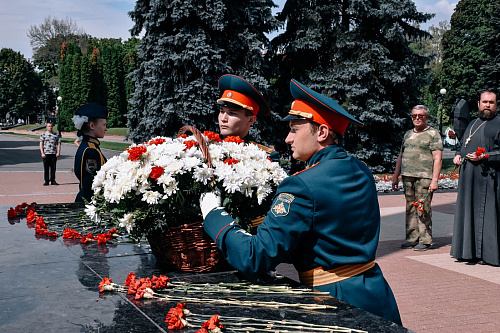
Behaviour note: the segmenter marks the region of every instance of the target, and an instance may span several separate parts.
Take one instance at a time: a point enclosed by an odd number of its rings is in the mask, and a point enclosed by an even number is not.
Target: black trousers
[[[55,181],[56,165],[57,159],[56,154],[45,154],[46,158],[43,158],[44,172],[44,179],[46,183]],[[50,171],[50,178],[49,175],[49,169]]]

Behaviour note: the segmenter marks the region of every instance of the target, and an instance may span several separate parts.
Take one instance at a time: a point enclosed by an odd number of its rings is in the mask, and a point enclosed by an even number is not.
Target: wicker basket
[[[147,237],[153,253],[159,263],[172,269],[191,272],[213,272],[233,269],[226,261],[214,242],[205,232],[203,226],[203,222],[201,221],[172,228],[171,232],[161,235],[151,235]],[[206,143],[200,131],[194,127],[190,126],[184,126],[179,130],[178,135],[181,135],[188,131],[192,132],[199,144],[203,154],[207,161],[207,166],[211,168],[212,166],[210,157]]]
[[[170,269],[192,272],[211,272],[227,270],[231,270],[232,268],[223,257],[222,253],[218,249],[216,245],[205,232],[201,221],[177,227],[167,234],[156,236],[148,236],[148,240],[154,255],[159,263],[166,266]]]

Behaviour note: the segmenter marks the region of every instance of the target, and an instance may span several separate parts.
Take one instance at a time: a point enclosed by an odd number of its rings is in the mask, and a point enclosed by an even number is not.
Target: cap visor
[[[287,115],[286,117],[282,118],[282,121],[299,120],[303,120],[307,118],[305,118],[297,115]]]

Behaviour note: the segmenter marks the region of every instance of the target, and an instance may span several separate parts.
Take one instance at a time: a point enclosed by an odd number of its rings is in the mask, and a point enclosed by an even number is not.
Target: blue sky
[[[27,34],[31,25],[39,25],[44,21],[45,17],[50,16],[60,19],[70,18],[88,34],[98,38],[121,38],[126,41],[130,36],[129,30],[134,26],[132,21],[126,13],[134,9],[135,0],[13,0],[0,0],[0,48],[10,48],[21,53],[29,59],[32,55],[32,51]],[[441,21],[447,20],[449,22],[458,0],[414,0],[419,12],[435,13],[436,17],[421,27],[426,30],[430,25],[437,25]],[[277,5],[282,6],[286,0],[274,0]]]

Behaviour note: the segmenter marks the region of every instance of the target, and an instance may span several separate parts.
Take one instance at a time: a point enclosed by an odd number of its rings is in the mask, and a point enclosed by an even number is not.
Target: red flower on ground
[[[183,135],[179,135],[178,138],[187,138],[187,134],[181,134]]]
[[[159,277],[156,277],[154,274],[151,280],[153,284],[154,284],[153,289],[162,289],[167,287],[168,283],[170,280],[168,277],[160,275]]]
[[[131,272],[130,272],[127,277],[125,282],[124,286],[129,286],[132,284],[130,283],[135,283],[136,277],[135,273]]]
[[[32,212],[30,211],[36,212],[36,210],[33,204],[29,206],[28,207],[26,211],[27,213]]]
[[[217,314],[213,316],[207,321],[202,325],[202,329],[205,328],[209,331],[212,331],[217,329],[217,328],[221,329],[225,327],[220,323],[219,318],[219,314],[218,316]]]
[[[8,218],[16,218],[18,214],[16,210],[13,208],[11,206],[7,213]]]
[[[126,150],[129,154],[129,160],[134,161],[136,161],[140,159],[140,155],[141,157],[146,151],[147,153],[147,148],[143,146],[139,146],[135,147],[127,148]]]
[[[188,324],[184,317],[186,317],[185,310],[187,310],[185,307],[185,303],[178,303],[176,307],[175,308],[171,308],[167,314],[165,321],[167,324],[168,322],[168,328],[174,330],[181,329],[186,326],[188,326]]]
[[[15,207],[15,211],[16,210],[18,214],[24,214],[24,207],[22,205],[18,205]]]
[[[45,234],[50,237],[58,237],[58,233],[53,231],[51,232],[50,233],[47,229],[47,232]]]
[[[31,223],[35,222],[37,213],[35,210],[28,210],[26,219],[28,223]]]
[[[111,236],[106,233],[107,234],[98,234],[98,236],[94,239],[97,239],[97,243],[100,244],[104,244],[112,238]]]
[[[209,333],[208,331],[205,327],[201,327],[196,333]]]
[[[151,173],[150,173],[149,177],[155,179],[153,180],[157,181],[159,177],[163,174],[164,170],[164,168],[158,166],[154,166],[152,169]]]
[[[233,165],[239,163],[239,161],[235,159],[229,158],[225,160],[224,159],[224,163],[229,165]]]
[[[77,239],[82,237],[80,233],[73,229],[67,228],[63,231],[63,238],[70,239]]]
[[[129,286],[129,288],[127,294],[133,295],[136,294],[137,290],[137,289],[140,285],[140,284],[139,280],[131,280]]]
[[[238,144],[243,143],[244,143],[244,139],[243,141],[239,136],[227,136],[224,140],[224,142],[233,142]]]
[[[86,236],[82,236],[81,239],[81,243],[85,244],[86,243],[90,242],[94,240],[93,234],[92,233],[88,233]]]
[[[42,229],[47,229],[47,227],[43,218],[43,216],[40,216],[36,217],[36,223],[37,227],[44,228]]]
[[[118,233],[113,227],[112,229],[110,229],[107,233],[110,237],[114,237],[114,235]]]
[[[99,291],[102,292],[103,292],[105,287],[104,286],[113,284],[112,283],[112,282],[110,278],[102,278],[104,279],[100,282],[99,287]]]

